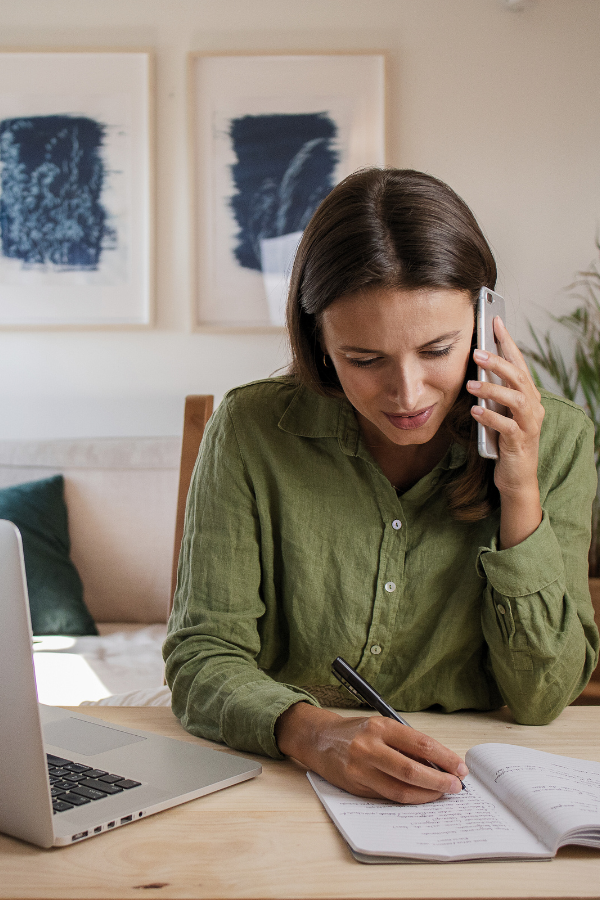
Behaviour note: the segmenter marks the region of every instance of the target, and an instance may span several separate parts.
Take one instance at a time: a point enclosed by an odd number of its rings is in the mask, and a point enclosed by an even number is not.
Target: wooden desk
[[[303,770],[296,764],[259,758],[265,769],[260,777],[67,848],[45,851],[0,835],[0,898],[74,898],[118,900],[169,900],[173,898],[315,898],[600,898],[600,851],[565,847],[554,861],[524,862],[393,865],[362,865],[353,858],[310,787]],[[552,725],[538,728],[514,725],[507,713],[410,714],[410,722],[462,754],[472,745],[487,741],[502,741],[600,761],[600,710],[596,707],[568,707]],[[87,708],[85,714],[187,740],[198,740],[185,733],[168,708]]]

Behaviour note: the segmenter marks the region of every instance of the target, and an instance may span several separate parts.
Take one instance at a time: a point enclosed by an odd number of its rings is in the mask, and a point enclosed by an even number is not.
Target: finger
[[[468,769],[459,756],[432,739],[409,727],[390,719],[379,716],[372,716],[361,720],[345,720],[345,730],[351,731],[351,739],[346,748],[344,766],[325,775],[331,780],[347,790],[367,796],[375,794],[399,802],[426,802],[447,793],[459,793],[462,788],[458,776],[468,774]],[[452,772],[435,770],[422,761],[431,757],[438,766],[451,768]]]
[[[513,339],[500,316],[496,316],[493,321],[494,333],[502,351],[502,356],[498,356],[499,360],[503,358],[514,365],[522,372],[526,374],[528,380],[536,390],[537,390],[530,371],[524,356],[517,344]],[[494,353],[489,356],[494,357]]]
[[[462,789],[462,784],[457,776],[428,766],[423,760],[413,758],[405,753],[399,752],[385,747],[375,761],[375,766],[378,772],[390,778],[404,791],[408,787],[441,795],[447,793],[459,793]]]
[[[456,754],[429,736],[388,719],[383,721],[387,724],[383,747],[386,751],[391,750],[391,754],[386,752],[385,757],[386,765],[384,771],[409,783],[433,790],[445,792],[455,792],[463,787],[458,780],[467,774],[468,770],[463,760]],[[439,767],[439,771],[427,764],[432,763]]]
[[[459,794],[463,787],[458,778],[425,766],[422,762],[415,760],[389,748],[385,749],[367,762],[364,758],[358,778],[363,788],[362,793],[372,792],[377,795],[400,803],[422,803],[437,799],[445,794]]]
[[[493,323],[494,331],[496,338],[502,349],[502,353],[506,359],[514,364],[523,371],[526,371],[529,375],[529,369],[521,350],[513,339],[500,316],[495,316]]]
[[[368,782],[355,788],[353,792],[365,797],[375,797],[392,801],[397,803],[412,804],[419,804],[431,802],[444,796],[444,792],[430,790],[401,782],[385,773],[374,770],[370,775]]]
[[[532,403],[526,395],[521,392],[499,385],[488,382],[469,381],[466,386],[469,393],[485,401],[492,401],[506,408],[506,412],[492,411],[502,417],[512,418],[523,432],[527,434],[534,434],[538,432],[543,418],[543,407],[536,401]],[[474,412],[475,416],[479,418],[481,414]],[[485,421],[484,424],[492,424]]]
[[[473,353],[473,359],[480,368],[487,372],[492,372],[509,386],[515,389],[529,394],[537,399],[541,397],[528,369],[517,366],[514,362],[487,351],[476,349]]]
[[[402,748],[397,748],[419,760],[434,764],[440,767],[443,771],[462,778],[468,773],[468,769],[463,759],[457,754],[433,738],[413,728],[409,728],[402,733],[403,743]]]
[[[471,413],[477,421],[486,427],[492,428],[507,439],[514,438],[523,430],[515,419],[509,418],[491,410],[476,405],[471,408]]]

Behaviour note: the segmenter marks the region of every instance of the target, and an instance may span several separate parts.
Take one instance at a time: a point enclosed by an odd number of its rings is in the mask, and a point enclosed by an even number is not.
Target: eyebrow
[[[418,347],[418,351],[439,343],[456,338],[461,334],[460,330],[456,330],[441,335]],[[368,354],[371,353],[378,353],[382,351],[357,346],[347,345],[343,345],[338,349],[343,352],[352,352]]]

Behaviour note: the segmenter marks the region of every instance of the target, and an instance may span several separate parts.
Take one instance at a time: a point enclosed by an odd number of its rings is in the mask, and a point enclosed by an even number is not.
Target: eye
[[[435,350],[430,350],[422,351],[422,356],[429,358],[440,358],[449,355],[452,349],[452,345]]]
[[[372,365],[378,361],[378,357],[364,359],[358,358],[352,358],[348,357],[347,359],[349,363],[353,366],[361,368],[368,367]]]

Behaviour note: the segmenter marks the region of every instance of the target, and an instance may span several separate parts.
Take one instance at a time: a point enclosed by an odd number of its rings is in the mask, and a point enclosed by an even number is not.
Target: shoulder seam
[[[226,414],[231,424],[235,438],[239,456],[242,463],[246,479],[250,482],[250,477],[245,457],[244,456],[240,442],[233,414],[228,401],[228,393],[223,397],[223,402]]]
[[[587,419],[588,417],[584,409],[580,405],[569,399],[553,393],[544,389],[543,388],[540,392],[542,399],[556,401],[576,411]]]
[[[294,385],[290,376],[276,376],[253,380],[253,381],[238,385],[227,390],[223,397],[225,399],[244,389],[262,385],[285,386],[293,387]]]

